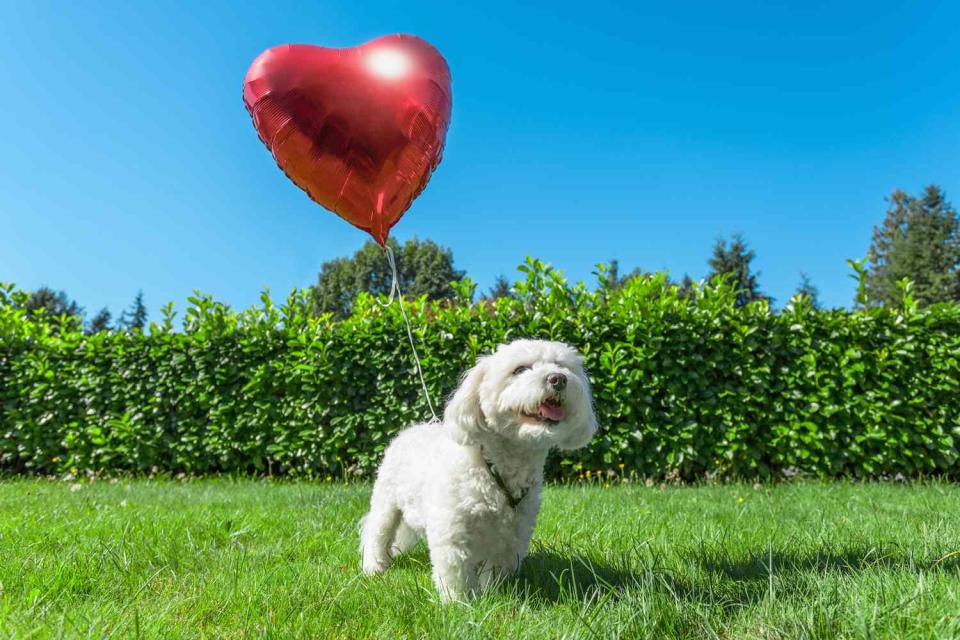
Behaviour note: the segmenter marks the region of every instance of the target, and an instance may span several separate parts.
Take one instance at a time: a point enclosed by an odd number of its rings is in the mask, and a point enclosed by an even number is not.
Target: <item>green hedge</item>
[[[500,342],[521,336],[553,338],[577,345],[586,356],[602,430],[590,448],[550,462],[549,474],[556,479],[584,469],[612,469],[642,476],[758,478],[796,471],[822,476],[941,475],[960,477],[956,440],[960,432],[960,304],[917,309],[907,295],[903,309],[815,310],[802,298],[776,314],[763,302],[735,308],[735,291],[723,280],[702,286],[687,298],[662,275],[637,278],[616,289],[607,287],[602,269],[598,288],[569,285],[555,270],[529,259],[514,297],[470,304],[471,283],[460,284],[455,302],[409,304],[430,391],[439,399],[450,394],[464,368]],[[427,416],[396,304],[386,309],[362,295],[351,319],[311,318],[305,293],[296,292],[279,308],[264,294],[261,306],[237,313],[205,296],[192,297],[179,331],[170,306],[147,333],[106,332],[88,337],[69,323],[27,317],[23,294],[8,286],[0,291],[0,469],[16,473],[62,473],[72,469],[201,474],[215,472],[308,475],[370,474],[390,437],[400,428]]]

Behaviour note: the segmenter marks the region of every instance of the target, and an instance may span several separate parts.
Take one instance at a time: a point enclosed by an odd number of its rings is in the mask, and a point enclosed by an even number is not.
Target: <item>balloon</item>
[[[420,194],[440,161],[451,114],[452,96],[449,68],[440,53],[427,42],[413,35],[384,35],[354,48],[335,49],[309,45],[288,44],[267,49],[254,60],[244,79],[243,98],[258,134],[286,175],[318,203],[374,237],[383,246],[391,229]]]

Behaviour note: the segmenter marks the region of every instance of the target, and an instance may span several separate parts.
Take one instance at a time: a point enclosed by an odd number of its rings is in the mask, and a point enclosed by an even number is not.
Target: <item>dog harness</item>
[[[485,456],[482,456],[487,468],[497,485],[504,494],[511,508],[516,509],[525,497],[529,491],[529,487],[523,489],[520,494],[519,498],[515,498],[508,488],[504,480],[491,462]]]

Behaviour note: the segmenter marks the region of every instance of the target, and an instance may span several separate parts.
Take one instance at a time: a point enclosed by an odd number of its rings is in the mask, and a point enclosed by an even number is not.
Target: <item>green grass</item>
[[[805,637],[922,638],[960,636],[960,490],[949,484],[796,483],[756,488],[744,485],[662,488],[633,486],[552,488],[547,492],[532,551],[520,576],[469,605],[440,606],[430,583],[427,553],[419,547],[379,578],[363,578],[358,571],[356,523],[365,508],[369,486],[220,480],[182,482],[149,480],[83,483],[22,480],[0,482],[0,636],[33,637],[396,637],[798,638]]]

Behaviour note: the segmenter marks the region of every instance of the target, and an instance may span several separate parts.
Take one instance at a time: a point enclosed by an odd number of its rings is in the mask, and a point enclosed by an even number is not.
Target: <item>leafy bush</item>
[[[917,308],[906,291],[903,308],[817,311],[801,297],[777,314],[763,300],[736,308],[736,291],[721,279],[685,295],[662,275],[637,277],[614,289],[601,268],[599,288],[570,284],[540,261],[527,260],[513,296],[471,304],[472,283],[458,283],[455,302],[415,301],[408,306],[431,393],[438,399],[451,393],[462,371],[497,344],[520,336],[558,339],[577,345],[586,356],[602,430],[590,448],[550,462],[549,474],[556,479],[579,469],[617,468],[642,476],[755,478],[774,476],[791,469],[821,476],[960,475],[955,439],[960,435],[960,304]],[[385,309],[372,296],[359,296],[351,318],[311,317],[307,294],[297,291],[279,308],[264,293],[261,305],[237,313],[205,296],[194,295],[178,332],[170,305],[149,331],[82,333],[74,320],[40,321],[25,309],[25,295],[8,286],[0,290],[0,469],[20,473],[59,473],[70,469],[176,473],[369,474],[394,432],[429,415],[412,362],[397,304]]]

